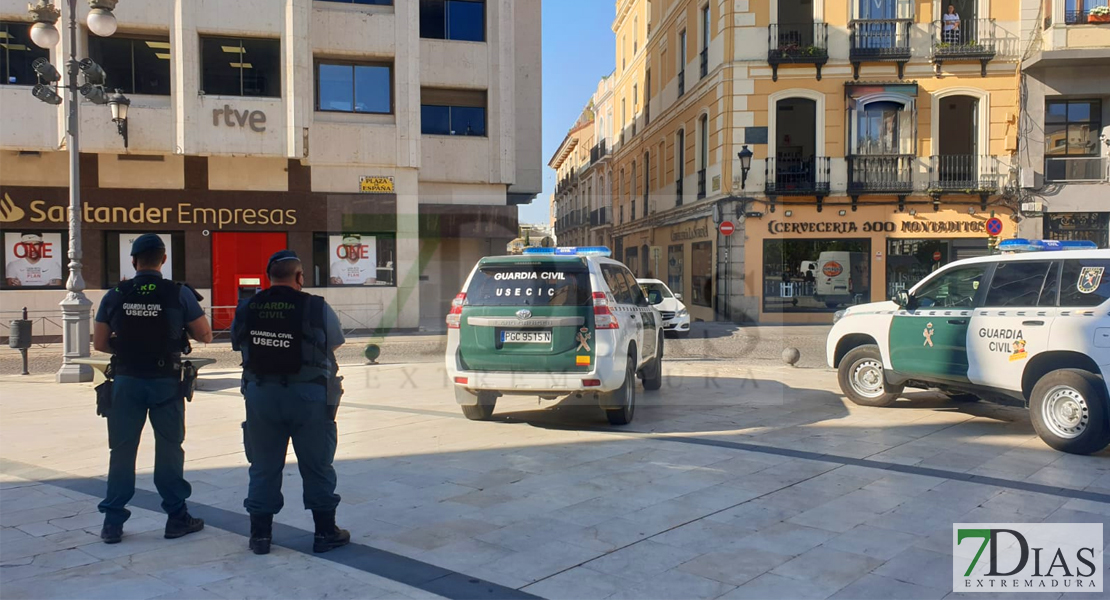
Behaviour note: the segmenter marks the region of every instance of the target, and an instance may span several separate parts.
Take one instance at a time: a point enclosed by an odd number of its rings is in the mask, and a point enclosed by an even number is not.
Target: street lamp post
[[[76,57],[77,39],[76,0],[66,0],[68,5],[69,47],[69,59],[66,65],[67,81],[63,85],[69,93],[64,97],[67,104],[67,147],[69,154],[69,273],[66,285],[67,295],[61,303],[63,326],[63,364],[55,378],[60,383],[90,382],[93,377],[91,366],[75,364],[75,359],[90,357],[90,322],[92,303],[84,294],[85,284],[82,273],[82,243],[81,234],[82,214],[80,198],[79,136],[78,117],[81,89],[78,85],[79,63]],[[58,43],[60,35],[55,25],[61,16],[58,9],[46,0],[39,0],[38,4],[29,5],[29,11],[35,22],[31,29],[32,42],[48,50]],[[119,0],[88,0],[92,11],[87,24],[94,34],[108,36],[115,32],[116,21],[112,11]]]

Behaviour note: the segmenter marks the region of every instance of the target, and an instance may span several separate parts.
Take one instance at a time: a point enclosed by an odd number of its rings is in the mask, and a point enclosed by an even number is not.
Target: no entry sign
[[[936,262],[940,262],[942,258],[942,255],[940,251],[935,251],[933,255],[933,260]]]
[[[993,217],[987,221],[986,228],[988,232],[991,236],[997,236],[1001,235],[1003,228],[1003,224],[1002,220],[996,217]]]
[[[725,221],[720,224],[719,229],[720,233],[725,236],[731,236],[735,231],[735,225],[730,221]]]

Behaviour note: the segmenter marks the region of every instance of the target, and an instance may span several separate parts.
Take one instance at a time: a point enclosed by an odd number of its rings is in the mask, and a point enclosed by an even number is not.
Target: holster
[[[252,456],[252,450],[250,433],[247,421],[242,422],[244,452],[249,463],[253,463]]]
[[[96,399],[96,414],[107,419],[108,413],[112,406],[112,400],[114,384],[114,368],[115,360],[113,356],[112,361],[105,371],[106,381],[95,387]]]
[[[327,386],[327,402],[332,420],[335,420],[344,390],[342,384],[344,378],[342,376],[334,375],[328,379]]]
[[[191,402],[193,398],[195,387],[195,383],[197,376],[197,368],[189,361],[183,361],[181,369],[181,395],[186,401]]]

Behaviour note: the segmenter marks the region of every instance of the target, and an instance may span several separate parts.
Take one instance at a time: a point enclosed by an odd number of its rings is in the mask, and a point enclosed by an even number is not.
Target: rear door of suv
[[[483,259],[476,268],[465,293],[460,324],[460,357],[465,370],[495,372],[563,373],[590,372],[594,362],[593,339],[593,308],[589,269],[585,259],[576,257],[535,256],[531,257],[500,257]]]

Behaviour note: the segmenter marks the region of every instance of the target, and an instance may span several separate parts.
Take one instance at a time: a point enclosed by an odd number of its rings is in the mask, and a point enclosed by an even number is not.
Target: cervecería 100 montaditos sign
[[[891,221],[851,222],[786,222],[773,220],[768,223],[768,229],[771,234],[803,234],[807,233],[830,234],[875,233],[934,233],[939,234],[952,233],[986,233],[986,225],[984,221],[904,221],[899,223]]]

